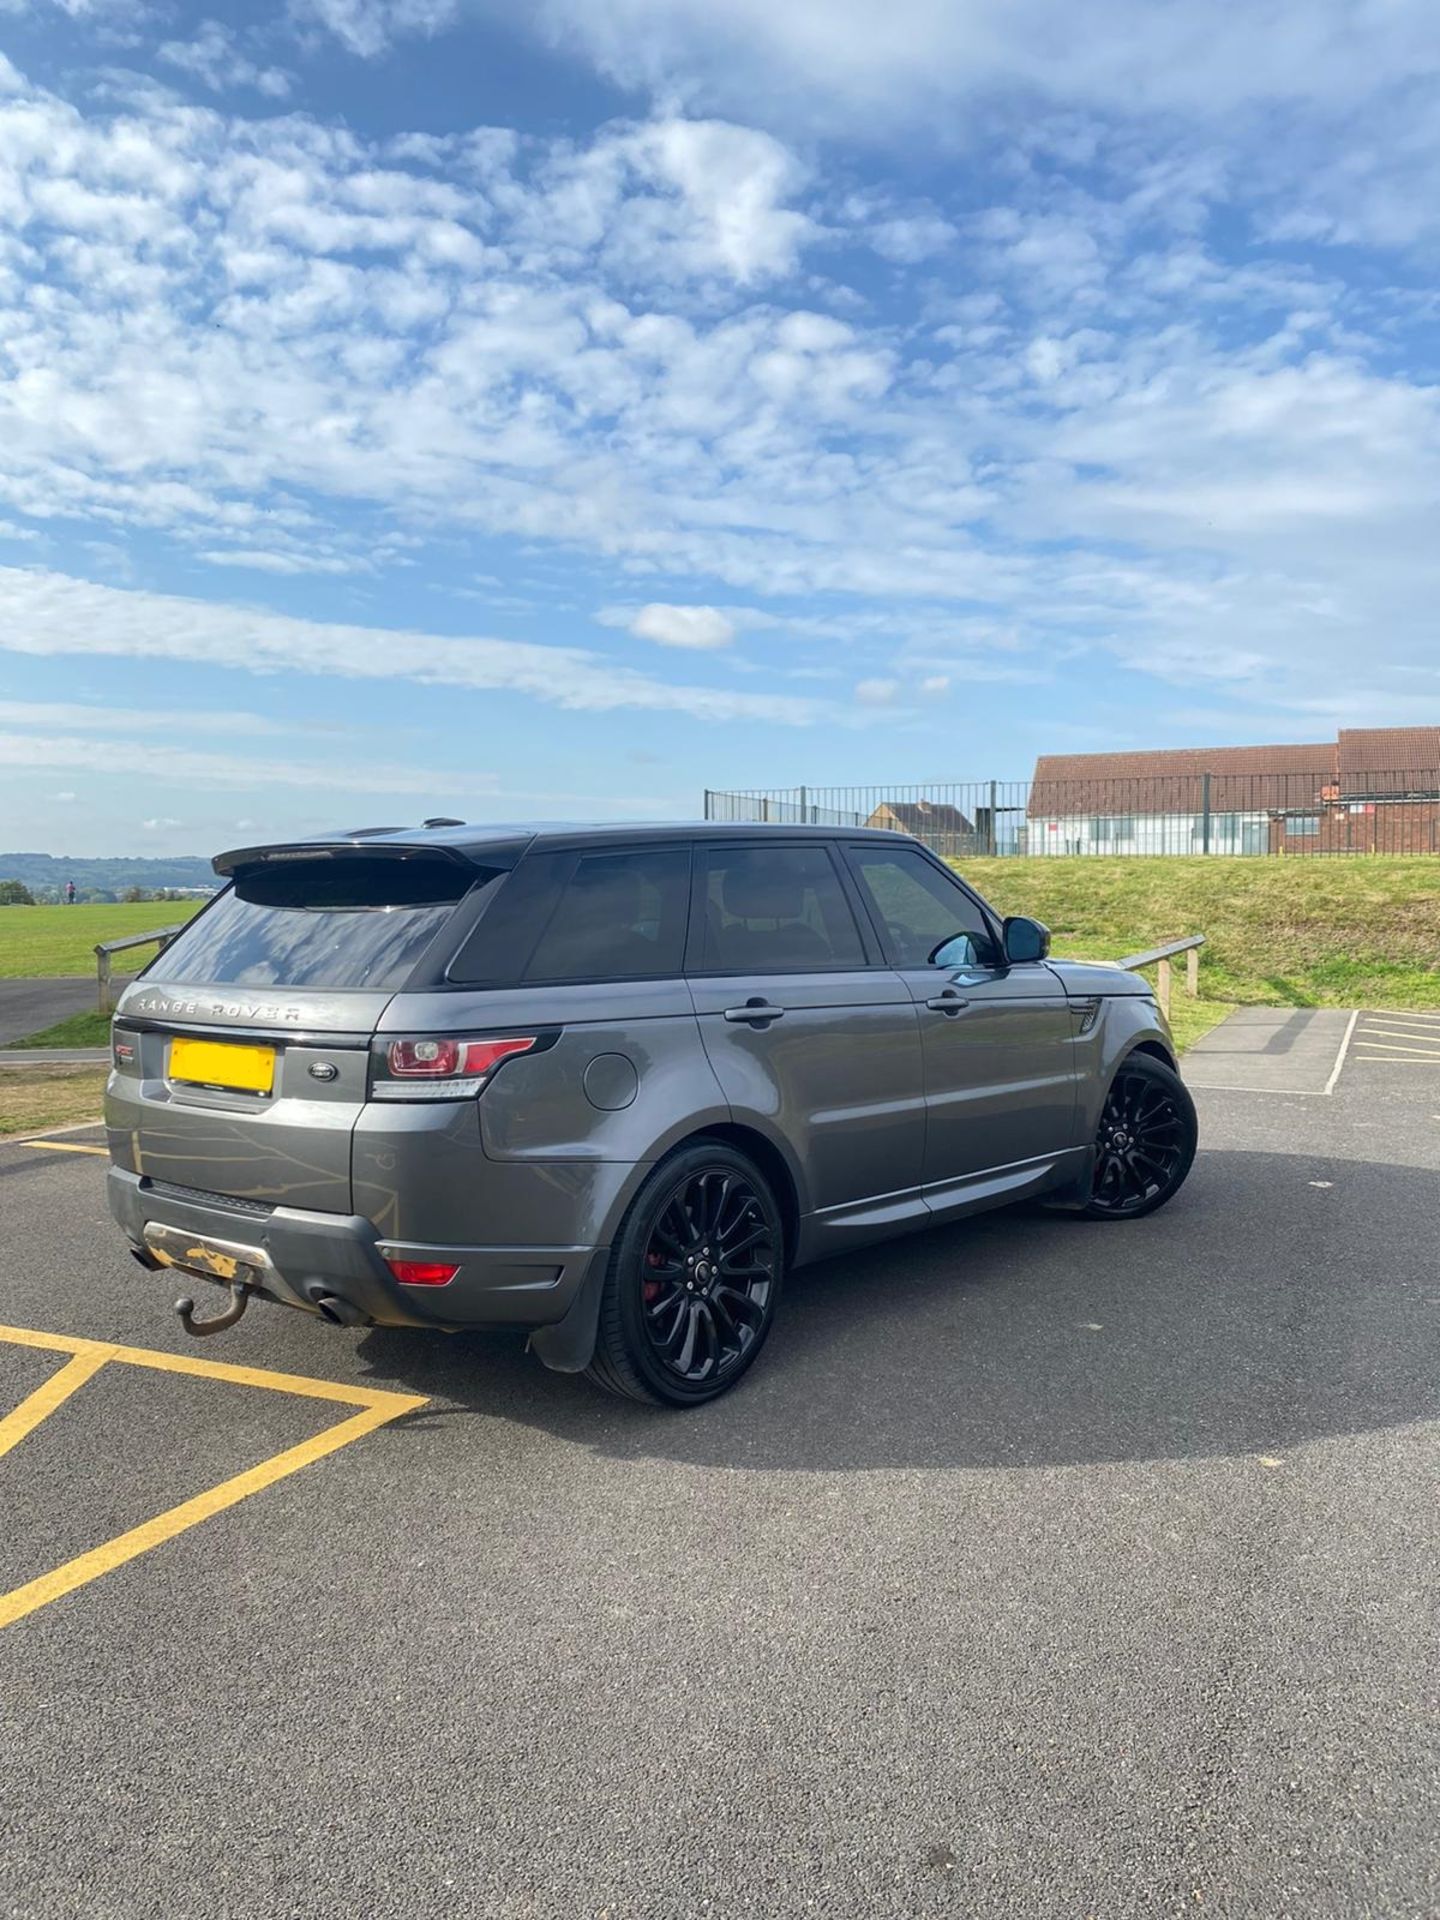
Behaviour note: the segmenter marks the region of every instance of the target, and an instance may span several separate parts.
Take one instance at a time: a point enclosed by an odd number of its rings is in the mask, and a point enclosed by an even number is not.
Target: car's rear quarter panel
[[[377,1123],[369,1110],[355,1133],[356,1205],[371,1218],[441,1219],[459,1237],[517,1244],[543,1244],[561,1221],[576,1244],[605,1245],[647,1167],[686,1137],[731,1117],[701,1041],[688,986],[683,981],[582,984],[397,996],[385,1013],[384,1032],[559,1032],[553,1046],[506,1061],[477,1103],[466,1103],[462,1125],[432,1140],[433,1157],[410,1164],[402,1146],[393,1166],[396,1105]]]

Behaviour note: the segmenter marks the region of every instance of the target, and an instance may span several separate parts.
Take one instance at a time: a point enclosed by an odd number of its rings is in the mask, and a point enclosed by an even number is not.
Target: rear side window
[[[688,914],[690,857],[687,847],[583,855],[574,866],[526,967],[524,979],[534,982],[668,977],[681,974]]]
[[[967,892],[944,876],[922,854],[902,846],[894,849],[857,845],[848,849],[852,868],[877,917],[884,926],[898,965],[905,968],[923,967],[944,944],[944,965],[995,965],[994,942],[986,919]]]
[[[865,966],[866,959],[860,935],[839,878],[825,846],[765,847],[743,845],[709,849],[705,899],[706,921],[701,964],[706,971],[747,972],[828,970]]]
[[[472,887],[495,876],[455,862],[424,856],[389,858],[339,856],[291,861],[246,872],[152,962],[146,980],[173,984],[392,989],[402,986],[422,953]]]

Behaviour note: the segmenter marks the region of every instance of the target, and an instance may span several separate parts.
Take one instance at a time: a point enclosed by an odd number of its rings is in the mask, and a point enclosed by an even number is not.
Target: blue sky
[[[0,0],[0,847],[76,852],[205,851],[238,840],[447,811],[482,818],[694,815],[702,788],[1024,776],[1038,751],[1329,738],[1336,726],[1440,722],[1440,418],[1436,381],[1440,45],[1429,0],[724,0],[248,0]]]

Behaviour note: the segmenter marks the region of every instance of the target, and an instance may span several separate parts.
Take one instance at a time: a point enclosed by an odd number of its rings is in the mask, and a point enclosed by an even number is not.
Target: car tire
[[[1191,1171],[1198,1140],[1198,1122],[1193,1101],[1179,1074],[1151,1054],[1133,1053],[1122,1062],[1108,1092],[1096,1138],[1095,1172],[1085,1216],[1110,1221],[1138,1219],[1156,1211],[1174,1197]]]
[[[694,1408],[733,1388],[757,1358],[772,1326],[784,1275],[784,1224],[768,1181],[748,1157],[720,1142],[699,1141],[674,1153],[655,1168],[632,1203],[617,1236],[606,1271],[590,1378],[611,1392],[654,1405]]]

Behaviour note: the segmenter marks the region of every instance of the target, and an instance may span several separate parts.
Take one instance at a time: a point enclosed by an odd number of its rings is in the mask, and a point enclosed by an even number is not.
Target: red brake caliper
[[[648,1277],[643,1283],[643,1296],[646,1304],[653,1304],[660,1296],[663,1289],[662,1281]],[[664,1264],[660,1255],[652,1250],[645,1257],[646,1265],[652,1269],[659,1268]]]

